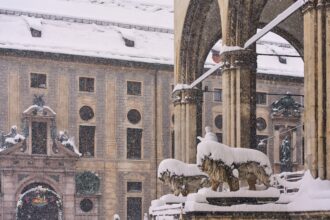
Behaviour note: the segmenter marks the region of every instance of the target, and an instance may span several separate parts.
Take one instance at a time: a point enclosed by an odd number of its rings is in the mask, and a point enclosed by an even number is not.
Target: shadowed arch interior
[[[298,10],[284,21],[274,28],[271,31],[279,35],[288,41],[298,52],[302,58],[304,53],[303,44],[304,39],[303,26],[303,16],[301,10]],[[261,14],[259,22],[259,28],[263,27],[271,21],[279,14],[296,1],[292,0],[287,0],[285,1],[267,1],[267,2]]]
[[[180,76],[181,82],[189,84],[201,75],[204,71],[204,63],[207,56],[210,50],[214,44],[221,36],[221,23],[218,4],[217,1],[204,0],[208,1],[208,5],[197,0],[192,0],[188,8],[188,12],[185,19],[185,23],[190,25],[184,25],[181,42],[180,58],[181,62],[180,69]]]

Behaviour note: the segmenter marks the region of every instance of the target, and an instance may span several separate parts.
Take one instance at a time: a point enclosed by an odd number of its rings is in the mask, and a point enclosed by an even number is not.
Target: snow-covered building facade
[[[5,132],[0,135],[0,219],[26,219],[20,216],[30,216],[34,220],[36,215],[49,219],[111,219],[115,213],[123,219],[142,219],[152,201],[168,190],[157,184],[157,167],[162,159],[175,157],[173,128],[175,121],[172,103],[174,51],[173,44],[173,5],[164,1],[117,1],[108,1],[92,4],[86,1],[62,1],[48,0],[45,4],[35,1],[10,0],[0,2],[0,130]],[[258,112],[268,125],[257,133],[263,138],[276,136],[274,144],[270,139],[267,152],[272,163],[276,163],[281,139],[277,125],[283,125],[286,130],[296,126],[300,118],[288,125],[286,120],[275,123],[268,106],[282,96],[266,96],[262,95]],[[280,76],[283,71],[270,74],[260,71],[258,78],[258,88],[261,93],[283,93],[302,94],[303,76]],[[221,93],[210,93],[204,92],[204,125],[210,125],[221,141]],[[302,164],[301,132],[289,137],[297,142],[295,152],[297,164]],[[215,75],[203,83],[212,91],[220,88],[221,76]],[[213,63],[210,59],[206,64],[206,68]],[[8,133],[15,124],[17,128]]]

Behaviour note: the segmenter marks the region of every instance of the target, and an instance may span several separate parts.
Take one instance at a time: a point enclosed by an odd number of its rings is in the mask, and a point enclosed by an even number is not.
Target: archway
[[[47,184],[43,183],[32,183],[24,188],[19,198],[17,203],[16,218],[18,220],[29,220],[27,219],[36,220],[63,220],[63,208],[62,201],[60,197],[56,192],[52,190],[52,187]]]

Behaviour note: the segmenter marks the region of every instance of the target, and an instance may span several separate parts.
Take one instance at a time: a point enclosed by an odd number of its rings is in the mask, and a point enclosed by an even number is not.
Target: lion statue
[[[158,178],[165,184],[169,186],[172,192],[176,196],[183,195],[181,196],[186,196],[190,193],[196,192],[201,188],[206,187],[210,187],[210,183],[207,174],[200,171],[196,164],[186,164],[180,161],[173,159],[165,159],[159,164],[158,171]]]
[[[216,141],[209,128],[207,128],[205,138],[198,138],[202,141],[197,145],[197,164],[199,168],[209,176],[212,190],[216,191],[219,185],[225,182],[228,183],[230,191],[235,191],[239,190],[239,181],[246,180],[250,190],[256,190],[256,183],[258,181],[268,187],[270,186],[270,178],[272,171],[268,157],[263,153],[256,150],[244,148],[236,148],[230,147]]]

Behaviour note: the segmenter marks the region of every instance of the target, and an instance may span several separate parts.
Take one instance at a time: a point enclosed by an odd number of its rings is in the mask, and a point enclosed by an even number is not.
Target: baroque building
[[[0,219],[24,219],[28,218],[67,219],[111,219],[114,214],[119,214],[124,219],[142,219],[152,201],[169,190],[157,183],[157,166],[163,158],[177,157],[174,138],[178,134],[173,131],[179,119],[174,116],[172,93],[174,85],[173,28],[165,25],[140,25],[135,22],[123,23],[91,18],[61,15],[37,11],[26,11],[11,5],[9,0],[8,5],[0,5],[0,25],[4,27],[0,34],[0,128],[1,132],[0,147]],[[282,93],[302,94],[303,80],[302,76],[282,76],[258,72],[258,87],[260,94],[257,110],[260,125],[257,132],[259,139],[267,139],[267,146],[261,149],[270,156],[276,171],[280,172],[280,144],[285,138],[282,131],[291,129],[301,122],[301,118],[286,118],[271,112],[271,104],[280,99],[283,95],[269,96],[270,93]],[[221,141],[223,114],[222,109],[221,76],[215,74],[204,83],[209,91],[204,90],[203,126],[211,125]],[[301,130],[290,132],[290,140],[295,143],[292,158],[295,170],[303,164]],[[142,11],[154,10],[145,5],[143,9],[132,9],[124,4],[123,8],[129,13],[135,12],[143,14],[146,23],[155,19]],[[159,6],[166,16],[173,16],[172,7]],[[61,2],[69,10],[78,5]],[[294,97],[298,103],[302,101]]]

